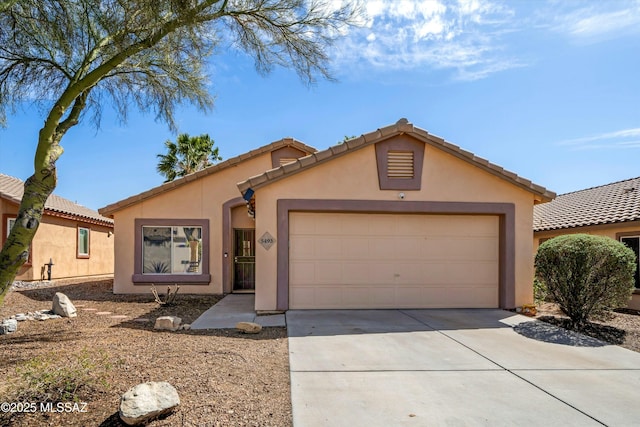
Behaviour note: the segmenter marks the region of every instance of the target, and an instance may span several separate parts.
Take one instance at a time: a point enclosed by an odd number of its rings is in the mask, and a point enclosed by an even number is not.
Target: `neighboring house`
[[[19,270],[16,280],[30,281],[48,279],[46,264],[52,262],[51,279],[89,278],[99,276],[111,276],[113,272],[114,255],[113,220],[102,216],[97,212],[53,194],[47,200],[41,222],[32,243],[28,261]],[[17,178],[0,174],[0,215],[2,219],[2,243],[3,245],[16,219],[24,189],[24,182]]]
[[[551,238],[564,234],[583,233],[607,236],[622,242],[633,249],[638,260],[640,245],[640,177],[560,195],[554,201],[534,207],[534,251],[542,243]],[[635,279],[636,289],[629,304],[630,308],[640,310],[640,288],[639,271],[637,269]]]
[[[255,292],[255,310],[276,310],[322,308],[515,307],[532,301],[532,248],[533,204],[551,201],[555,194],[410,124],[405,120],[319,152],[291,139],[283,140],[103,208],[100,212],[115,219],[116,251],[115,293],[145,293],[150,283],[180,284],[185,293]]]

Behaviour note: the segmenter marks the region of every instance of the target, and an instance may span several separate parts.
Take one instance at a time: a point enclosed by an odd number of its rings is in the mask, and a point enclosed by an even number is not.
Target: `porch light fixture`
[[[243,195],[243,199],[248,202],[249,201],[250,201],[254,194],[254,190],[250,188],[249,187]]]

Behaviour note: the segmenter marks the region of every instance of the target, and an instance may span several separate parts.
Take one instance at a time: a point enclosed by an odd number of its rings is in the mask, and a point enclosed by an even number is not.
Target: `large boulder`
[[[0,322],[0,335],[12,333],[16,331],[17,329],[17,320],[13,319],[7,319]]]
[[[122,395],[119,410],[119,415],[122,421],[128,425],[133,426],[143,424],[150,420],[169,413],[181,403],[176,389],[172,385],[167,382],[147,382],[135,386]]]
[[[174,316],[162,316],[157,318],[154,325],[154,329],[176,331],[180,328],[182,320],[181,318]]]
[[[57,315],[64,317],[77,317],[77,311],[75,307],[69,298],[63,293],[57,292],[54,296],[53,300],[53,304],[52,311]]]

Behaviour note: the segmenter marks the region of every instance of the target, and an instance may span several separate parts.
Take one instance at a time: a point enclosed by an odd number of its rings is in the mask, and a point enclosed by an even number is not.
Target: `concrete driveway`
[[[640,418],[640,353],[613,346],[502,310],[445,309],[435,310],[316,310],[287,312],[294,427],[326,426],[517,426],[627,426],[638,425]]]

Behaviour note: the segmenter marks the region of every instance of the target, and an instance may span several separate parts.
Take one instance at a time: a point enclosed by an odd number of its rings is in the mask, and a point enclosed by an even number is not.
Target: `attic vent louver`
[[[279,161],[280,166],[282,166],[289,163],[295,162],[298,159],[294,158],[281,158]]]
[[[391,179],[414,179],[414,151],[396,151],[390,150],[387,154],[387,177]]]

